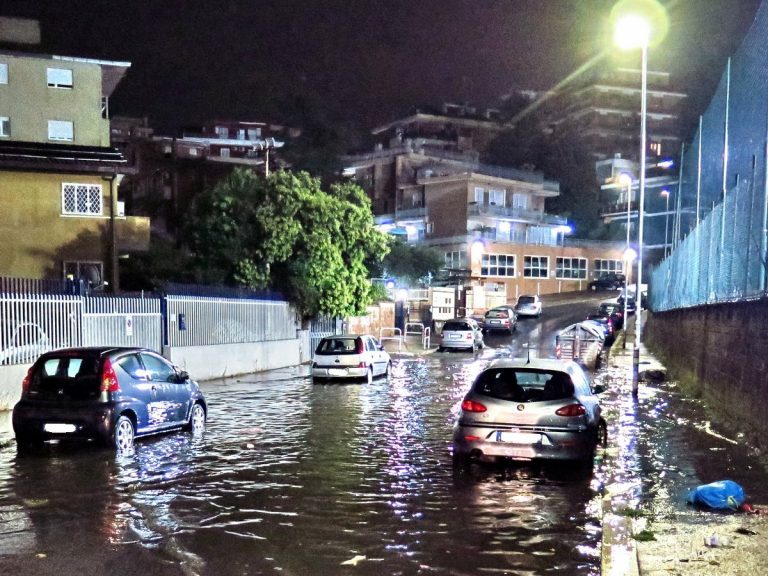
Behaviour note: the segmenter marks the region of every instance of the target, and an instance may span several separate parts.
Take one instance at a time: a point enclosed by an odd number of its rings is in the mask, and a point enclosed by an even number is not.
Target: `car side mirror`
[[[604,393],[606,389],[604,385],[602,384],[596,384],[593,388],[593,393],[595,394],[599,394]]]
[[[187,371],[181,371],[177,372],[177,381],[178,383],[182,383],[188,380],[189,379],[189,375]]]

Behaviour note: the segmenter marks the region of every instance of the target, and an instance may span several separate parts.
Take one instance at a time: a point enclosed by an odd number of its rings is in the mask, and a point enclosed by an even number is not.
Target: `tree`
[[[324,192],[319,180],[306,173],[276,172],[265,180],[244,169],[236,169],[230,176],[197,198],[190,221],[190,243],[195,259],[200,280],[236,284],[255,289],[269,288],[280,291],[295,304],[305,318],[317,315],[345,316],[360,314],[370,302],[371,288],[365,261],[384,258],[388,249],[385,235],[375,229],[368,197],[354,184],[335,184]]]
[[[424,278],[437,276],[445,264],[443,254],[431,247],[410,245],[396,237],[389,237],[389,252],[377,267],[374,273],[380,276],[390,276],[396,278],[399,284],[414,285],[422,282]]]

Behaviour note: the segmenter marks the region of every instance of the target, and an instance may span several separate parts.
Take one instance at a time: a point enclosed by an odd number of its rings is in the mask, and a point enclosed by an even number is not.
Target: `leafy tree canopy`
[[[371,267],[372,274],[382,277],[394,277],[399,284],[413,286],[424,282],[425,278],[437,276],[444,265],[444,258],[442,253],[430,247],[410,245],[397,237],[389,236],[389,252],[379,264],[373,263]]]
[[[296,304],[304,317],[318,315],[344,316],[361,314],[371,300],[371,289],[366,261],[381,260],[388,251],[386,236],[374,228],[369,199],[359,187],[348,183],[332,185],[327,191],[323,190],[319,180],[306,173],[277,172],[264,179],[245,169],[235,169],[229,177],[196,198],[189,224],[189,243],[195,258],[199,281],[213,283],[232,283],[255,289],[269,288],[279,291]]]

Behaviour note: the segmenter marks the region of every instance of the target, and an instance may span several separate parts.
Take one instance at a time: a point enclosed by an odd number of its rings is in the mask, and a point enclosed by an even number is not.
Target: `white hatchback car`
[[[319,343],[315,351],[312,366],[312,373],[313,381],[318,382],[333,380],[345,381],[354,380],[363,380],[369,383],[376,377],[381,376],[388,377],[391,369],[391,359],[389,355],[374,337],[369,335],[357,335],[351,334],[325,337]]]
[[[447,321],[442,328],[442,341],[438,351],[443,351],[447,349],[460,349],[473,351],[484,348],[484,343],[482,331],[478,323],[472,318],[460,318]]]

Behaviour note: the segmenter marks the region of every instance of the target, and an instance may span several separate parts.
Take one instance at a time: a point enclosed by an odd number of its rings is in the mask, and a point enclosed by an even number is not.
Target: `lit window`
[[[482,205],[484,201],[484,188],[480,187],[475,187],[474,190],[474,202],[478,204]]]
[[[513,208],[519,210],[528,210],[528,201],[529,195],[521,193],[515,193],[512,200],[513,202]]]
[[[7,117],[0,117],[0,137],[10,137],[10,119]]]
[[[62,214],[69,215],[77,215],[98,216],[102,215],[103,207],[102,185],[70,183],[62,183]]]
[[[466,269],[466,259],[465,252],[461,251],[455,251],[451,252],[445,252],[445,265],[446,269]]]
[[[531,278],[548,278],[548,262],[549,258],[546,256],[524,256],[524,277]]]
[[[55,68],[47,68],[47,83],[49,87],[64,88],[73,88],[73,74],[71,69]]]
[[[256,140],[261,137],[261,128],[257,128],[253,129],[248,129],[247,132],[248,136],[247,140]]]
[[[558,257],[556,260],[556,278],[561,279],[587,279],[587,260],[584,258]]]
[[[515,255],[503,254],[483,254],[481,261],[481,276],[515,277]]]
[[[225,158],[229,158],[230,156],[230,149],[228,148],[221,148],[220,151],[220,157]]]
[[[8,84],[8,67],[7,63],[0,63],[0,84]]]

